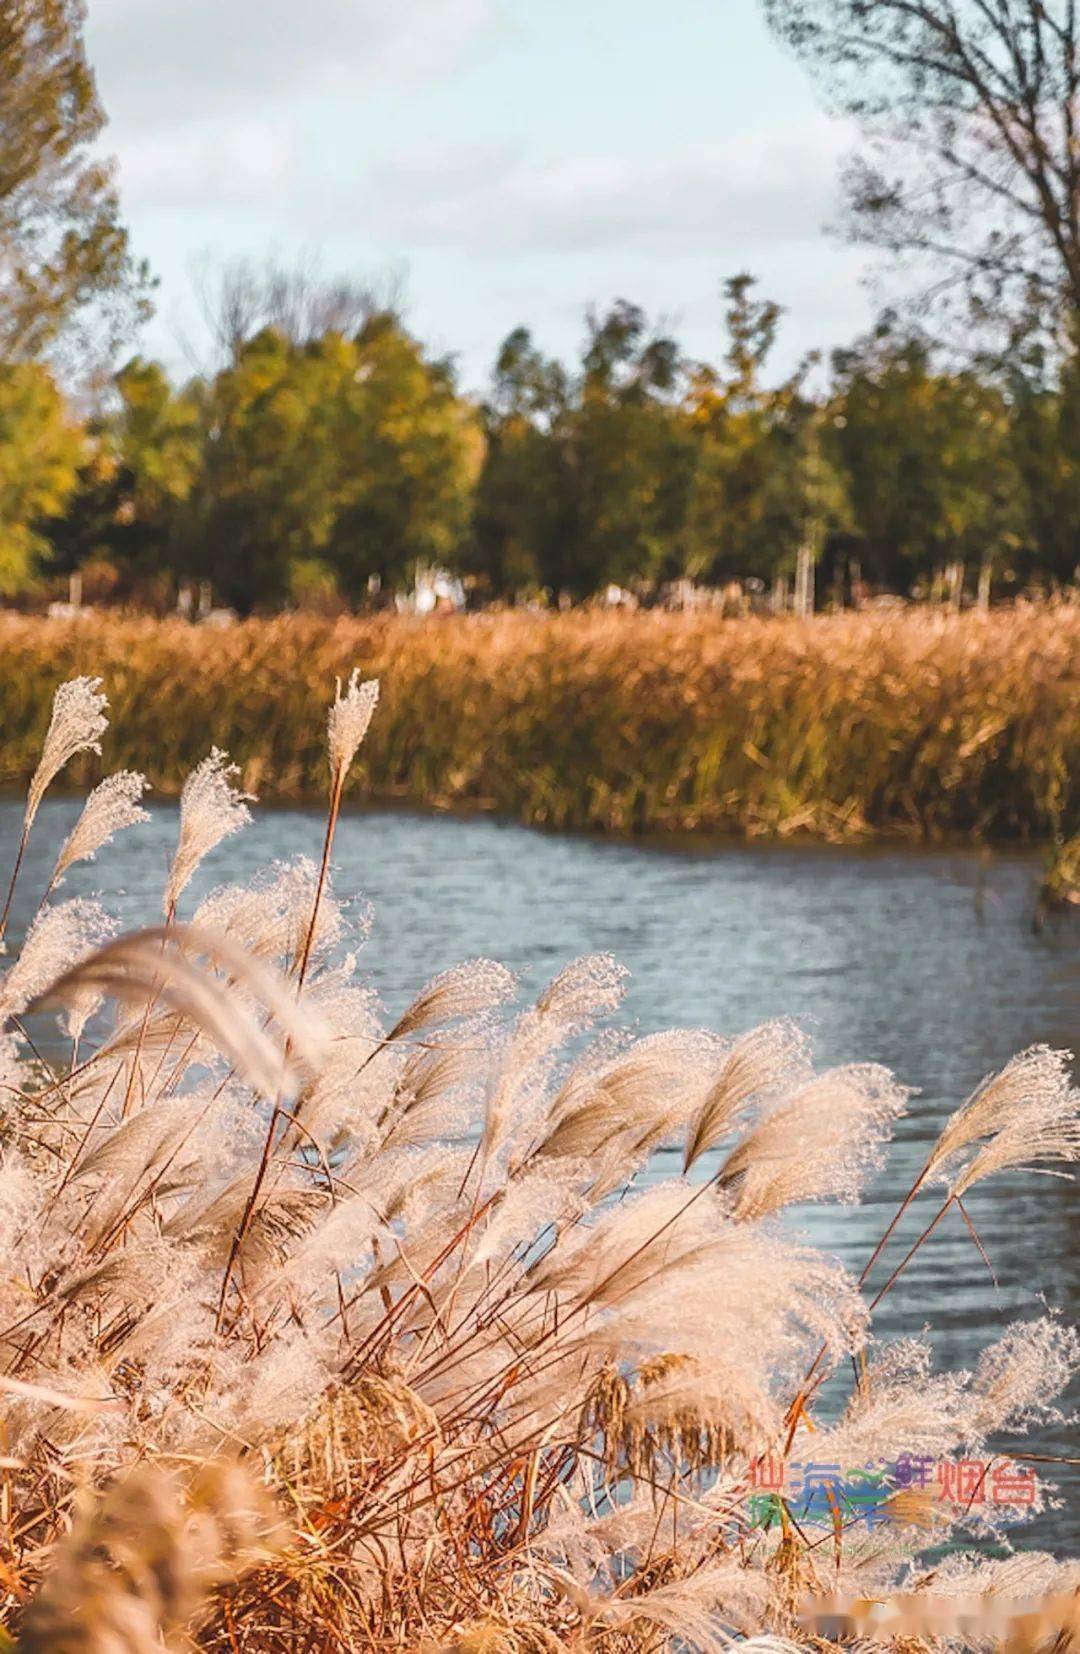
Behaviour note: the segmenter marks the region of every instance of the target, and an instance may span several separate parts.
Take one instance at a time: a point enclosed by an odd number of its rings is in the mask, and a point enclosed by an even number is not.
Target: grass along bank
[[[91,612],[71,622],[0,616],[0,773],[8,783],[24,782],[35,766],[52,693],[59,682],[82,673],[102,676],[115,715],[104,756],[73,777],[85,782],[98,766],[143,768],[156,789],[174,793],[213,740],[241,765],[246,786],[264,798],[303,799],[324,794],[326,757],[319,730],[327,683],[355,666],[382,679],[383,702],[352,786],[353,796],[498,810],[534,824],[619,831],[702,830],[757,835],[809,834],[836,840],[874,832],[1038,839],[1077,831],[1080,816],[1080,604],[1059,603],[953,617],[926,610],[818,618],[729,620],[664,614],[482,614],[469,617],[253,620],[216,632],[177,622]]]

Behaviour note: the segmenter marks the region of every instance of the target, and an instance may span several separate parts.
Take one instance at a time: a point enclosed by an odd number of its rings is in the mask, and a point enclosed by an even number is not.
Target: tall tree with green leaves
[[[590,314],[579,390],[567,430],[573,476],[573,555],[564,584],[575,596],[589,595],[611,582],[620,586],[649,585],[682,572],[681,534],[693,465],[693,446],[676,412],[684,382],[684,365],[675,340],[651,330],[643,310],[622,300],[603,314]]]
[[[147,308],[147,269],[133,261],[110,166],[95,150],[106,121],[83,45],[84,0],[0,0],[0,359],[26,359],[53,347],[64,328],[95,313],[111,343]]]
[[[776,302],[757,296],[755,280],[744,272],[725,283],[727,348],[722,368],[699,363],[692,372],[683,414],[695,435],[697,454],[685,528],[686,573],[713,582],[735,577],[771,578],[793,570],[800,547],[807,546],[818,559],[830,535],[847,524],[847,493],[823,438],[821,410],[803,388],[811,360],[775,385],[767,381],[766,372],[782,312]]]
[[[477,484],[473,529],[467,564],[485,593],[500,598],[531,596],[566,584],[570,563],[572,471],[569,463],[566,425],[571,389],[566,371],[537,348],[528,329],[519,326],[508,335],[498,351],[489,397],[482,410],[485,435],[484,461]]]
[[[999,388],[972,371],[936,371],[926,343],[884,332],[836,355],[830,428],[833,451],[848,480],[864,572],[893,588],[904,590],[931,574],[936,566],[957,559],[1000,566],[1023,541],[1028,527],[1022,485],[1015,461],[1009,404]]]
[[[84,433],[70,414],[54,380],[44,365],[33,363],[0,364],[0,596],[17,595],[31,583],[50,554],[50,543],[43,532],[46,522],[65,510],[76,487],[79,466],[84,452]]]

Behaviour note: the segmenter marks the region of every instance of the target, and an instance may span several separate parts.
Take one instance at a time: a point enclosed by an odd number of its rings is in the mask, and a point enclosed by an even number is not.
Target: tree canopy
[[[132,258],[110,167],[95,148],[106,121],[83,47],[83,0],[2,0],[0,7],[0,359],[26,359],[54,346],[63,329],[95,312],[111,342],[145,309],[149,276]]]
[[[992,329],[1001,350],[1034,340],[1042,354],[1075,339],[1080,313],[1080,30],[1074,0],[763,0],[771,27],[811,66],[832,108],[855,120],[862,142],[847,171],[849,227],[855,236],[918,262],[931,292],[947,312],[961,298],[965,326],[973,320]]]

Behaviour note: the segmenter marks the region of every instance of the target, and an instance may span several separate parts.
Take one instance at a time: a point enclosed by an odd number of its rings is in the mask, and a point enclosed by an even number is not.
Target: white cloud
[[[178,142],[175,136],[148,136],[126,149],[122,162],[122,184],[125,207],[135,213],[158,208],[189,210],[198,214],[210,206],[237,209],[278,200],[301,185],[297,149],[286,132],[270,123],[245,119],[222,129],[197,130]]]
[[[637,164],[620,156],[588,156],[536,161],[520,146],[478,146],[392,159],[376,170],[368,187],[371,222],[386,236],[408,245],[454,247],[484,256],[536,253],[610,253],[615,250],[665,257],[820,240],[823,222],[835,208],[837,162],[850,140],[845,128],[823,116],[792,127],[732,141],[709,150]]]
[[[284,97],[364,87],[383,79],[410,83],[452,72],[499,24],[498,0],[303,0],[127,0],[90,0],[87,39],[111,116],[120,126],[161,127],[221,118],[242,109],[268,108]]]

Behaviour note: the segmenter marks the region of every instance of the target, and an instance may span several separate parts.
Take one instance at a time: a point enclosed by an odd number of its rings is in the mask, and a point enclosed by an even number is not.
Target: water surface
[[[918,1090],[886,1171],[859,1208],[800,1211],[798,1221],[810,1236],[859,1270],[946,1118],[984,1075],[1030,1044],[1080,1046],[1080,922],[1064,922],[1035,937],[1031,924],[1038,864],[1031,858],[947,850],[770,847],[672,848],[545,834],[492,821],[373,811],[343,817],[336,846],[337,893],[373,906],[373,924],[361,961],[395,1013],[428,975],[467,956],[486,955],[503,961],[536,988],[568,958],[587,951],[611,950],[631,969],[626,1015],[642,1033],[681,1024],[735,1033],[783,1013],[805,1021],[822,1065],[858,1060],[883,1062]],[[1030,1176],[995,1180],[972,1193],[969,1210],[995,1269],[995,1286],[960,1220],[947,1220],[880,1311],[877,1324],[887,1333],[913,1333],[930,1324],[942,1362],[968,1366],[1010,1319],[1042,1313],[1039,1292],[1074,1324],[1080,1321],[1080,1195],[1072,1182]],[[125,924],[146,923],[156,911],[176,828],[175,807],[160,805],[149,828],[126,834],[100,861],[69,874],[64,895],[103,892]],[[322,821],[308,811],[261,812],[254,826],[216,851],[186,897],[188,909],[214,883],[246,879],[269,860],[319,852]],[[44,805],[25,866],[12,934],[24,925],[80,803],[62,799]],[[1018,1533],[1017,1542],[1080,1551],[1080,1478],[1061,1472],[1069,1507]],[[1065,1423],[1039,1435],[1038,1451],[1079,1454],[1079,1433]],[[19,827],[20,805],[0,803],[0,866],[7,866]],[[916,1214],[897,1244],[913,1237],[926,1217]]]

